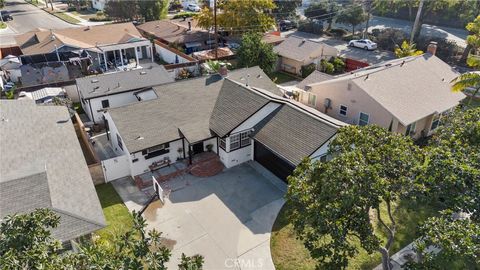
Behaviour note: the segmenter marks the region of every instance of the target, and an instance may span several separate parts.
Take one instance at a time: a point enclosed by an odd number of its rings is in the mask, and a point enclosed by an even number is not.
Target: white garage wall
[[[182,57],[183,56],[178,55],[171,51],[156,44],[155,45],[156,52],[159,56],[159,57],[170,64],[175,64],[176,56],[178,56],[179,63],[184,63],[191,62],[191,61],[187,59]]]

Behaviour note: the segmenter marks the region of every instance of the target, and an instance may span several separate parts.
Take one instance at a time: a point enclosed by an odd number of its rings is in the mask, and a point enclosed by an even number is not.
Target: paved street
[[[6,2],[5,9],[11,13],[13,20],[8,22],[9,31],[0,31],[0,46],[4,45],[15,44],[13,36],[19,34],[31,31],[37,28],[54,29],[58,29],[71,27],[75,27],[75,26],[64,21],[22,0],[7,0]]]
[[[466,46],[465,39],[468,34],[465,29],[452,28],[448,27],[443,27],[425,24],[422,25],[421,35],[436,37],[443,37],[449,40],[456,42],[458,46],[464,47]],[[405,20],[373,16],[370,22],[369,31],[374,28],[379,29],[391,28],[400,29],[409,34],[411,31],[413,23]],[[340,27],[345,29],[351,31],[351,27],[346,25],[340,25]],[[365,27],[365,24],[356,27],[359,31]]]

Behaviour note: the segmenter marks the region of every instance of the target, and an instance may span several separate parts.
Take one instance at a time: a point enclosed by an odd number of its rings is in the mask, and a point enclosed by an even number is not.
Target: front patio
[[[205,152],[195,155],[192,159],[191,165],[189,159],[181,160],[170,164],[169,161],[163,167],[153,170],[154,166],[151,166],[151,171],[135,176],[134,179],[135,183],[140,190],[143,190],[152,186],[152,176],[161,184],[166,182],[171,179],[175,178],[188,173],[198,177],[206,177],[213,176],[221,172],[225,168],[219,159],[219,157],[213,152]]]
[[[207,178],[184,174],[161,184],[173,187],[164,204],[159,201],[152,203],[144,213],[149,229],[155,229],[161,232],[165,243],[172,251],[172,257],[166,266],[172,269],[176,269],[182,253],[187,255],[202,254],[205,259],[204,269],[274,269],[270,253],[270,235],[272,226],[277,214],[284,202],[283,196],[287,185],[254,162],[250,162],[223,171],[216,175]],[[138,189],[128,177],[111,182],[130,211],[134,210],[139,211],[148,199],[148,194]]]

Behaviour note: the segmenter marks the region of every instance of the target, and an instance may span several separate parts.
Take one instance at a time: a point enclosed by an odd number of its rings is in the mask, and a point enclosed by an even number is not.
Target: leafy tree
[[[322,71],[328,74],[333,74],[335,72],[335,68],[334,64],[324,59],[322,59],[320,63],[320,65],[321,71]]]
[[[110,0],[106,2],[105,8],[105,12],[110,18],[121,21],[129,21],[134,19],[138,17],[138,6],[137,1]]]
[[[480,57],[477,52],[480,47],[480,15],[474,21],[468,24],[466,28],[471,34],[467,36],[466,40],[468,45],[471,46],[471,50],[475,54],[469,54],[467,60],[467,64],[473,68],[480,69]],[[476,72],[467,72],[452,80],[453,85],[451,90],[455,92],[463,91],[467,89],[472,89],[471,95],[469,100],[469,104],[475,96],[480,92],[480,74]]]
[[[3,219],[0,228],[0,264],[4,270],[25,269],[45,269],[50,270],[59,269],[63,269],[64,263],[58,254],[62,247],[60,242],[53,239],[48,229],[58,226],[60,219],[50,211],[45,209],[41,209],[28,214],[15,216],[8,216]]]
[[[236,35],[252,31],[262,33],[273,27],[275,24],[274,18],[267,11],[277,8],[272,0],[257,0],[253,1],[249,0],[230,0],[218,2],[217,7],[220,11],[217,14],[217,22],[218,28]],[[198,21],[199,26],[205,29],[212,29],[214,26],[214,20],[213,11],[204,7],[196,17]]]
[[[369,253],[377,251],[382,254],[382,264],[384,269],[390,269],[390,249],[395,239],[396,221],[392,213],[392,204],[400,198],[409,197],[413,181],[411,180],[421,159],[421,154],[410,138],[399,134],[392,133],[378,126],[370,125],[366,126],[350,126],[341,128],[330,145],[329,154],[333,159],[325,163],[319,162],[312,163],[308,158],[300,164],[289,179],[289,188],[287,194],[287,202],[293,206],[290,215],[296,232],[302,240],[312,256],[326,269],[346,268],[350,258],[356,255],[361,247]],[[385,230],[388,236],[387,242],[383,243],[374,233],[373,220],[377,221]],[[387,218],[381,215],[380,206],[383,202],[386,206]]]
[[[302,5],[302,0],[274,0],[274,3],[276,7],[273,11],[273,13],[277,19],[288,19],[297,17],[296,12],[297,8]]]
[[[316,70],[316,65],[314,63],[310,63],[312,64],[302,66],[301,69],[301,74],[303,78],[305,78],[309,76],[310,74]]]
[[[352,35],[356,34],[355,33],[355,26],[356,26],[366,21],[367,17],[366,13],[364,11],[362,6],[360,5],[353,5],[341,11],[338,15],[336,19],[336,22],[340,23],[344,23],[352,26]]]
[[[402,46],[397,46],[394,51],[395,55],[399,58],[403,58],[404,57],[422,55],[423,53],[423,51],[419,50],[416,49],[416,45],[413,43],[409,43],[408,41],[404,40],[401,45]]]
[[[152,1],[140,0],[138,2],[138,8],[139,14],[143,17],[145,21],[150,21],[162,19],[166,18],[166,15],[165,11],[167,10],[168,6],[168,0],[156,0]]]
[[[328,23],[327,31],[328,30],[330,30],[336,13],[338,10],[338,6],[336,2],[331,0],[327,0],[319,2],[315,2],[308,7],[306,8],[304,13],[307,18],[320,20],[329,22]]]
[[[221,66],[221,65],[225,65],[227,68],[231,68],[232,65],[230,63],[216,60],[209,60],[205,62],[205,68],[206,68],[208,73],[214,73],[218,72]]]
[[[458,218],[450,211],[443,211],[441,216],[429,218],[420,228],[420,233],[422,237],[418,239],[415,243],[417,253],[420,254],[420,261],[417,263],[413,262],[408,265],[407,269],[445,269],[444,261],[457,261],[462,263],[461,269],[476,269],[475,265],[480,265],[480,224],[472,221],[467,217]],[[431,252],[426,248],[432,246],[440,249],[440,253]]]
[[[442,119],[442,123],[427,150],[426,160],[423,166],[422,173],[417,179],[421,194],[427,198],[441,204],[445,210],[441,216],[428,219],[421,228],[422,238],[417,241],[417,248],[422,258],[419,265],[412,263],[411,268],[422,269],[443,269],[442,265],[438,265],[438,256],[447,260],[454,258],[460,258],[466,268],[470,268],[469,264],[480,263],[480,210],[480,107],[464,111],[459,110]],[[441,252],[437,254],[427,252],[425,248],[431,245],[441,248]],[[455,219],[453,217],[462,215],[469,218]]]
[[[264,43],[260,34],[258,33],[251,32],[243,35],[240,47],[238,50],[237,55],[239,62],[239,66],[245,66],[249,67],[258,65],[264,72],[269,73],[273,72],[277,61],[277,55],[273,50],[273,46],[270,44]]]
[[[171,256],[170,252],[161,242],[160,233],[154,230],[145,233],[146,222],[138,213],[133,213],[134,221],[133,227],[123,235],[116,236],[112,241],[106,241],[95,237],[91,243],[85,240],[79,244],[77,253],[60,253],[62,246],[59,241],[54,239],[51,235],[50,229],[59,226],[60,219],[55,213],[47,209],[37,209],[31,213],[8,216],[3,220],[0,226],[0,264],[5,270],[24,269],[44,269],[48,270],[65,269],[78,269],[82,270],[93,269],[166,269],[165,264]],[[202,269],[203,257],[199,255],[188,257],[182,254],[182,260],[179,269]]]

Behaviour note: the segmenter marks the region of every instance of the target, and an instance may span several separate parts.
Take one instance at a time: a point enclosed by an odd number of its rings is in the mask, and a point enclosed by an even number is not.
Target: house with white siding
[[[103,123],[103,111],[113,108],[118,107],[137,102],[149,100],[157,98],[156,92],[151,87],[167,83],[174,82],[173,74],[168,73],[163,66],[102,74],[80,78],[76,79],[76,85],[79,98],[83,109],[91,121],[95,123]]]
[[[230,72],[225,76],[216,75],[188,80],[154,87],[158,97],[157,99],[108,110],[104,113],[110,141],[117,154],[128,156],[131,177],[151,171],[150,165],[165,161],[169,163],[182,159],[190,159],[197,154],[210,150],[218,155],[225,167],[229,168],[248,161],[256,161],[284,180],[304,158],[325,159],[329,143],[339,128],[345,124],[326,115],[290,99],[283,98],[278,88],[258,67],[254,67]]]

